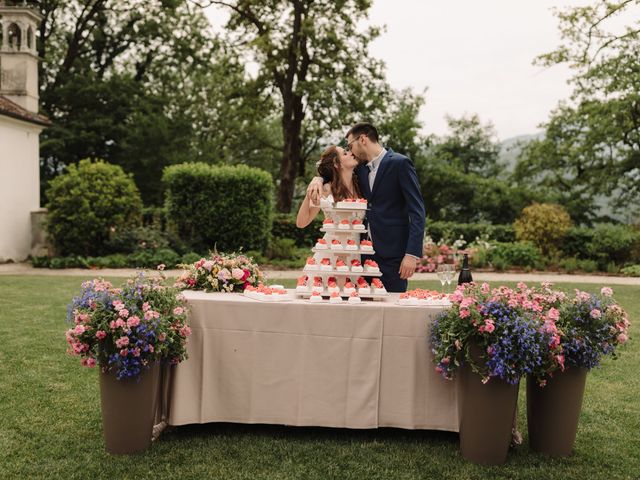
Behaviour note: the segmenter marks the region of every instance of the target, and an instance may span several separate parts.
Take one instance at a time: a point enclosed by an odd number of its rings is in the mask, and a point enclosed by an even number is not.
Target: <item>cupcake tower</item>
[[[308,297],[311,302],[323,302],[328,297],[330,303],[340,303],[344,302],[357,303],[363,298],[379,298],[388,295],[379,278],[373,278],[370,285],[363,276],[378,277],[382,275],[376,262],[372,260],[361,261],[361,254],[370,255],[374,253],[372,241],[360,240],[361,234],[368,233],[363,222],[368,202],[364,199],[345,199],[328,208],[323,208],[326,216],[320,231],[326,234],[324,238],[319,238],[312,250],[316,255],[307,259],[302,275],[298,280],[296,292],[299,296]]]

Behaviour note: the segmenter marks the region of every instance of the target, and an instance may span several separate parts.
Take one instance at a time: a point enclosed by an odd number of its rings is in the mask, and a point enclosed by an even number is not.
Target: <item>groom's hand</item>
[[[405,255],[401,263],[399,273],[401,279],[407,279],[411,277],[415,272],[417,264],[417,258],[410,255]]]
[[[307,191],[307,195],[313,203],[319,203],[321,196],[324,183],[322,177],[314,177],[308,186]]]

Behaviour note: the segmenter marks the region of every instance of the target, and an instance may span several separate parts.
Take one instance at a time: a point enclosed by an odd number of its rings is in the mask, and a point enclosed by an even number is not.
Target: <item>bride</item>
[[[322,152],[319,162],[317,164],[317,171],[320,176],[329,181],[323,185],[322,199],[326,200],[332,203],[343,200],[347,198],[357,198],[362,197],[358,184],[358,179],[354,172],[355,168],[358,166],[358,162],[352,153],[348,152],[342,148],[337,146],[330,146]],[[310,224],[322,208],[318,205],[314,205],[307,191],[298,213],[296,221],[297,228],[303,228]]]

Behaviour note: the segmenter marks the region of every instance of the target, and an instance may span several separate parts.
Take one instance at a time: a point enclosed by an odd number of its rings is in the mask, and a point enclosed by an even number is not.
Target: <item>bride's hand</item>
[[[319,204],[320,199],[322,195],[323,185],[323,179],[320,177],[314,177],[308,186],[307,191],[307,195],[314,204]]]

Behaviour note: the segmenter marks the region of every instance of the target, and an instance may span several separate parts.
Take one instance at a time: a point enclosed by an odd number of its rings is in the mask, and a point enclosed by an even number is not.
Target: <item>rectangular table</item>
[[[441,308],[397,306],[394,294],[382,302],[364,302],[358,305],[313,304],[306,300],[273,303],[259,302],[237,294],[186,291],[185,295],[191,309],[189,321],[192,331],[188,346],[189,358],[174,369],[168,388],[168,425],[218,422],[255,423],[353,428],[393,427],[458,431],[457,390],[455,383],[444,379],[435,372],[428,341],[429,326]]]

